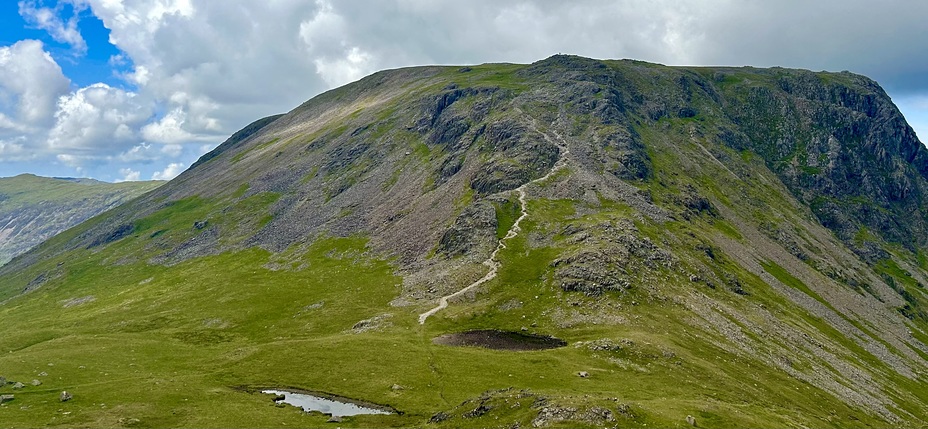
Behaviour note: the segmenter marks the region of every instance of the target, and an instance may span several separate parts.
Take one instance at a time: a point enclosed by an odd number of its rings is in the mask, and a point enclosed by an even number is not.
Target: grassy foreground
[[[36,291],[0,306],[0,375],[27,384],[25,389],[0,388],[0,394],[15,394],[15,400],[0,406],[0,425],[7,427],[63,426],[194,427],[323,426],[329,417],[274,405],[269,396],[254,392],[261,387],[289,387],[324,392],[395,407],[402,415],[349,417],[339,424],[346,427],[403,426],[491,427],[519,422],[525,428],[548,402],[563,408],[611,410],[611,420],[590,420],[588,424],[628,427],[684,427],[686,415],[693,415],[702,427],[813,426],[879,426],[884,423],[865,413],[853,410],[826,393],[750,359],[742,359],[704,340],[713,335],[686,324],[674,303],[652,301],[633,292],[603,300],[565,294],[545,280],[546,268],[556,253],[550,247],[527,250],[524,235],[511,241],[503,254],[501,275],[471,304],[455,304],[422,326],[415,322],[421,307],[392,307],[389,302],[399,294],[401,282],[390,262],[371,257],[362,238],[321,238],[307,248],[276,255],[256,250],[202,257],[171,267],[143,263],[113,264],[110,258],[130,244],[118,243],[68,266],[66,275]],[[512,352],[433,345],[431,339],[441,334],[475,328],[523,329],[567,339],[569,346],[548,351]],[[609,312],[623,323],[598,324],[593,318],[569,327],[562,322],[605,303],[616,306]],[[535,201],[531,205],[538,218],[557,220],[571,211],[572,201]],[[597,350],[584,343],[606,338],[624,346]],[[462,416],[483,404],[491,411],[468,419]],[[431,415],[444,410],[451,419],[429,425]],[[62,389],[71,392],[75,399],[62,404],[57,398]],[[523,227],[530,233],[543,227],[529,217]],[[578,370],[591,373],[589,378],[577,377]]]

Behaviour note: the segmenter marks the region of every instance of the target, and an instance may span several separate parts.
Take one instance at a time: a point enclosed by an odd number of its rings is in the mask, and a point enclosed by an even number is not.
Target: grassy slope
[[[695,266],[706,257],[676,241],[689,237],[711,243],[722,238],[746,244],[743,232],[727,220],[701,218],[658,224],[643,220],[622,202],[530,198],[530,216],[522,224],[523,232],[500,254],[501,274],[468,302],[456,303],[421,326],[415,319],[424,306],[391,307],[401,288],[394,262],[368,251],[365,237],[334,238],[324,236],[276,255],[256,248],[197,258],[169,267],[144,262],[162,250],[157,243],[179,243],[197,233],[191,223],[208,218],[229,236],[240,221],[264,219],[278,196],[264,192],[241,202],[225,222],[216,216],[235,199],[186,199],[136,222],[134,236],[100,249],[69,251],[3,280],[1,300],[17,292],[10,286],[54,270],[63,261],[63,273],[29,295],[12,299],[0,308],[0,375],[25,383],[36,377],[44,384],[16,391],[0,386],[0,393],[15,393],[16,400],[0,407],[0,426],[122,426],[195,427],[322,426],[327,418],[273,406],[268,396],[252,393],[255,388],[283,386],[321,391],[392,406],[404,413],[399,416],[346,418],[342,426],[422,426],[436,411],[448,411],[453,418],[436,426],[529,426],[538,411],[531,402],[496,396],[491,412],[472,420],[461,417],[484,392],[510,388],[526,389],[562,406],[616,408],[625,403],[630,411],[608,425],[627,427],[685,427],[685,415],[695,415],[700,427],[885,427],[887,421],[733,347],[731,337],[700,324],[687,299],[699,294],[755,319],[769,309],[784,323],[810,333],[855,363],[885,375],[901,392],[898,404],[924,422],[927,396],[917,380],[906,380],[825,322],[801,308],[718,249],[714,269],[737,274],[750,297],[694,284],[672,272],[657,269],[655,283],[599,298],[564,292],[551,280],[549,263],[572,246],[556,234],[568,223],[593,224],[630,219],[654,241],[675,243],[684,264]],[[740,201],[729,202],[741,185],[715,181],[724,172],[711,164],[700,174],[678,175],[680,158],[669,147],[686,147],[686,140],[666,140],[667,132],[641,130],[647,144],[665,154],[656,156],[654,179],[637,184],[660,202],[668,202],[683,184],[692,184],[718,201],[760,216],[802,216],[779,187],[762,187],[756,178]],[[431,339],[437,335],[474,328],[522,329],[567,339],[569,347],[539,352],[507,352],[433,345]],[[806,294],[813,290],[771,260],[764,266],[773,276]],[[593,351],[582,343],[602,339],[629,340],[621,350]],[[351,330],[358,321],[385,315],[380,330],[358,333]],[[508,64],[484,76],[488,83],[512,83]],[[497,206],[498,224],[511,223],[517,214],[511,204]],[[811,368],[823,362],[793,355],[796,368]],[[674,119],[658,125],[686,131],[687,121]],[[62,405],[56,398],[62,389],[73,393],[76,399]],[[92,296],[94,301],[66,308],[68,300]],[[774,177],[757,165],[745,162],[752,174]],[[722,313],[722,317],[736,328],[741,322]],[[540,245],[527,237],[552,237]],[[575,376],[580,370],[592,373],[588,379]],[[55,240],[64,242],[74,230]]]
[[[101,212],[115,204],[126,201],[158,187],[165,182],[158,181],[108,183],[85,179],[65,179],[49,178],[25,174],[18,176],[0,179],[0,217],[10,222],[4,226],[14,235],[5,240],[0,251],[0,264],[4,264],[13,257],[38,244],[43,240]],[[40,222],[38,225],[31,223],[36,220]]]
[[[6,197],[3,201],[3,209],[14,208],[41,203],[69,202],[98,196],[102,194],[115,193],[124,193],[134,195],[138,195],[159,186],[164,182],[152,181],[111,183],[83,180],[56,179],[25,174],[18,176],[0,179],[0,193]]]
[[[839,422],[880,425],[867,414],[848,407],[827,394],[768,367],[699,341],[700,334],[677,316],[681,309],[672,303],[650,302],[633,294],[612,297],[629,323],[615,326],[589,324],[562,330],[545,314],[573,299],[542,279],[554,252],[547,248],[524,252],[525,241],[517,238],[505,252],[503,272],[474,305],[453,307],[425,327],[415,324],[416,308],[394,309],[387,304],[398,292],[400,279],[392,275],[390,264],[365,255],[363,239],[320,239],[301,257],[287,259],[292,264],[307,263],[308,269],[273,271],[263,267],[272,256],[257,250],[199,259],[170,268],[140,264],[113,267],[102,263],[110,254],[123,251],[118,245],[69,267],[68,282],[58,282],[0,309],[4,322],[0,365],[6,378],[27,381],[37,377],[44,385],[13,392],[18,398],[0,409],[3,426],[118,426],[139,418],[139,426],[313,426],[326,420],[274,407],[267,396],[250,393],[243,387],[294,386],[318,390],[390,405],[406,413],[401,417],[355,417],[342,425],[419,425],[436,410],[449,409],[488,390],[513,387],[559,398],[560,402],[616,407],[611,398],[630,405],[635,416],[621,421],[622,426],[679,426],[687,414],[698,416],[701,426],[782,426],[795,423],[826,427]],[[515,353],[432,345],[431,337],[450,331],[487,327],[517,330],[534,321],[538,331],[561,336],[573,345],[557,350]],[[635,345],[618,352],[592,352],[572,344],[601,338],[632,339]],[[355,322],[382,314],[393,314],[382,332],[354,334],[350,331]],[[526,405],[505,417],[530,423],[534,412]],[[493,425],[492,415],[480,420],[451,419],[448,425]],[[93,295],[96,301],[63,309],[65,300]],[[499,305],[514,299],[525,303],[518,311],[500,312]],[[56,400],[61,389],[74,393],[76,399],[63,405]],[[579,369],[592,372],[590,379],[577,378]],[[539,227],[531,220],[524,225],[529,232]],[[392,384],[405,387],[393,392]],[[101,284],[99,278],[115,280]]]

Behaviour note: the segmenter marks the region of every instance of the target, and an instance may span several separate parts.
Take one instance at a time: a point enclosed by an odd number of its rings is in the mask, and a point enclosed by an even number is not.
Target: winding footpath
[[[505,242],[517,236],[521,230],[520,224],[528,215],[525,189],[530,185],[545,181],[566,166],[569,150],[565,140],[556,131],[550,130],[558,140],[553,141],[547,133],[539,131],[532,122],[532,129],[540,134],[549,142],[557,146],[559,150],[559,156],[558,160],[546,175],[523,184],[514,190],[518,195],[521,210],[521,214],[512,225],[503,238],[499,240],[497,247],[483,263],[490,269],[485,276],[462,289],[449,295],[441,297],[437,306],[419,315],[419,323],[424,324],[429,317],[448,307],[450,299],[458,297],[496,277],[501,264],[496,258],[499,252],[507,247]]]

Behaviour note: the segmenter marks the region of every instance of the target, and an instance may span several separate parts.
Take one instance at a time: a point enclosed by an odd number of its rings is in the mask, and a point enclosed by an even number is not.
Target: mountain
[[[112,184],[91,179],[63,178],[48,178],[27,174],[0,179],[0,224],[4,225],[0,231],[0,265],[60,232],[159,186],[163,182],[128,182]]]
[[[560,55],[531,64],[491,64],[463,67],[419,67],[383,71],[316,97],[286,114],[259,120],[237,133],[175,180],[50,239],[0,269],[0,371],[7,380],[39,380],[42,386],[0,390],[15,395],[0,411],[7,425],[196,427],[325,426],[329,417],[275,405],[262,389],[305,391],[382,406],[393,414],[343,417],[338,425],[372,427],[914,427],[928,425],[928,316],[924,284],[928,284],[928,153],[878,83],[860,75],[775,68],[671,67],[634,61],[603,61]],[[63,389],[74,399],[58,402]]]

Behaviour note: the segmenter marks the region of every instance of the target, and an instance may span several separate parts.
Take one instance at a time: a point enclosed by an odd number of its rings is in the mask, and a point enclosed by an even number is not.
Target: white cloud
[[[5,140],[0,139],[0,159],[11,161],[20,161],[33,158],[35,155],[26,150],[24,143],[25,143],[25,137],[18,137],[13,139]]]
[[[116,182],[135,181],[139,181],[141,176],[141,172],[137,170],[133,170],[130,168],[120,168],[119,173],[123,177]]]
[[[68,92],[70,80],[64,76],[59,66],[44,49],[41,41],[31,40],[22,40],[9,47],[0,47],[0,113],[4,118],[0,123],[0,132],[5,128],[21,131],[26,128],[45,125],[51,122],[57,98]]]
[[[124,163],[149,162],[158,159],[159,155],[156,151],[152,149],[151,145],[143,142],[123,152],[116,156],[116,159]]]
[[[54,40],[70,45],[76,54],[81,55],[85,54],[87,50],[87,45],[78,28],[79,12],[87,7],[83,0],[60,1],[56,8],[38,7],[35,1],[22,1],[18,2],[19,13],[25,20],[30,25],[48,32]],[[66,23],[60,16],[62,6],[66,3],[72,4],[74,12],[71,18]]]
[[[78,171],[82,171],[86,162],[94,158],[92,157],[69,154],[59,154],[54,157],[59,161],[59,162],[70,167],[74,168]]]
[[[341,38],[347,33],[346,28],[347,25],[343,17],[337,14],[330,3],[325,0],[316,0],[317,10],[311,19],[301,22],[299,28],[299,35],[310,51],[330,49],[333,47],[337,48],[345,43]]]
[[[333,59],[327,57],[319,58],[314,61],[317,71],[329,87],[337,87],[353,81],[357,80],[374,71],[371,62],[371,55],[362,51],[357,47],[353,47],[346,52],[344,57]]]
[[[179,157],[183,152],[183,146],[178,144],[169,144],[162,147],[160,152],[170,157],[175,158]]]
[[[82,154],[109,154],[138,142],[138,137],[135,130],[152,116],[152,109],[143,102],[139,102],[137,94],[99,83],[78,90],[68,95],[60,97],[55,115],[56,123],[49,133],[48,140],[49,149],[55,153]]]
[[[194,139],[194,135],[184,129],[184,125],[186,121],[186,113],[180,108],[176,108],[157,121],[146,125],[141,130],[142,136],[148,141],[163,143],[174,144],[192,140]]]
[[[170,180],[174,178],[181,173],[184,169],[184,165],[181,163],[170,163],[164,170],[155,172],[152,176],[152,180]]]

